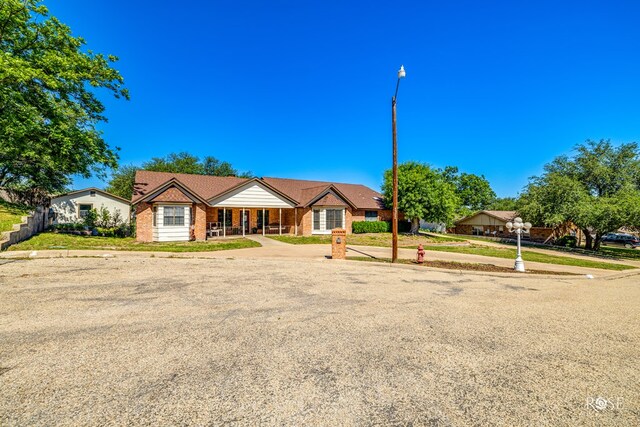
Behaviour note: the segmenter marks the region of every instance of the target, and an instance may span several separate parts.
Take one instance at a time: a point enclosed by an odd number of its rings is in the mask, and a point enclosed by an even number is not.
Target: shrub
[[[119,227],[125,224],[124,220],[119,209],[116,208],[111,218],[111,223],[110,225],[114,227]]]
[[[98,219],[98,212],[94,209],[90,209],[85,216],[83,221],[85,226],[86,226],[90,228],[94,228]]]
[[[115,233],[116,237],[127,237],[133,234],[132,232],[132,228],[129,224],[123,223],[116,227],[115,228]]]
[[[575,236],[569,235],[564,235],[556,240],[553,245],[560,246],[574,248],[576,247],[577,243],[577,239]]]
[[[390,223],[383,221],[354,221],[352,224],[352,230],[354,234],[369,233],[375,233],[390,232]]]
[[[108,228],[112,226],[111,223],[112,217],[111,219],[111,214],[109,210],[103,206],[101,206],[99,210],[97,212],[97,217],[95,223],[96,227],[101,228]]]
[[[126,230],[126,231],[125,235],[129,236],[136,237],[136,222],[132,220],[130,224],[123,224],[122,228]]]
[[[107,237],[115,237],[115,228],[110,228],[98,227],[96,228],[98,236]]]

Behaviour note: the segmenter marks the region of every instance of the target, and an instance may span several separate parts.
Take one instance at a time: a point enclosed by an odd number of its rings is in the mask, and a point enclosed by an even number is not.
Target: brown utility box
[[[337,228],[332,230],[332,259],[346,259],[346,230],[344,229]]]

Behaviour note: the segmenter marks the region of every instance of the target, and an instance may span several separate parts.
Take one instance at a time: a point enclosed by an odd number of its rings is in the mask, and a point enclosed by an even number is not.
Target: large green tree
[[[598,250],[604,234],[615,231],[622,226],[636,227],[640,226],[640,154],[636,143],[627,143],[615,146],[608,140],[588,141],[576,147],[574,156],[561,156],[545,166],[543,175],[532,179],[521,196],[518,209],[521,216],[531,222],[537,222],[556,227],[567,222],[572,222],[584,231],[587,248]]]
[[[69,182],[69,176],[75,174],[87,177],[94,171],[99,175],[118,164],[116,150],[109,146],[96,126],[106,121],[105,108],[96,95],[96,89],[105,89],[117,98],[129,98],[120,73],[111,66],[118,59],[111,55],[96,54],[86,48],[84,39],[72,36],[70,28],[48,14],[47,9],[36,0],[1,0],[0,8],[0,186],[24,193],[34,192],[49,193],[62,190]]]
[[[475,211],[487,209],[496,198],[496,194],[491,187],[487,179],[482,175],[478,175],[466,173],[459,173],[458,168],[454,166],[446,166],[442,172],[443,177],[454,186],[459,203],[456,216],[461,217],[465,216]]]
[[[114,170],[108,183],[105,189],[105,191],[128,200],[132,199],[136,171],[140,169],[140,168],[134,165],[121,165],[118,169]]]
[[[486,208],[490,210],[500,210],[513,211],[517,210],[518,206],[517,207],[518,200],[514,197],[498,197],[492,201]]]
[[[398,165],[398,207],[412,223],[412,232],[417,232],[420,220],[450,224],[452,223],[459,202],[456,194],[454,185],[446,179],[443,171],[433,169],[426,164],[415,162],[408,162]],[[386,170],[384,176],[384,180],[382,188],[386,205],[390,207],[392,203],[393,178],[391,170]]]
[[[185,152],[179,153],[172,153],[164,157],[154,157],[149,161],[145,162],[139,167],[132,165],[123,166],[114,171],[106,188],[106,191],[129,200],[132,196],[136,170],[146,170],[160,172],[180,173],[221,176],[237,176],[247,178],[252,177],[251,172],[245,172],[239,173],[230,163],[218,160],[214,157],[210,156],[206,156],[202,160],[198,157]]]

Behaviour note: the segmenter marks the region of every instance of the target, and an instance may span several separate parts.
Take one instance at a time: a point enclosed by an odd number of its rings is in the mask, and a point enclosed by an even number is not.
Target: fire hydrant
[[[424,263],[424,259],[425,251],[422,244],[419,244],[417,252],[417,263]]]

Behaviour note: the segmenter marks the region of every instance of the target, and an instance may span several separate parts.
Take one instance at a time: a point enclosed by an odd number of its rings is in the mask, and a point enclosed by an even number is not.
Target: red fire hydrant
[[[424,263],[424,259],[425,251],[422,244],[419,244],[417,252],[417,263]]]

